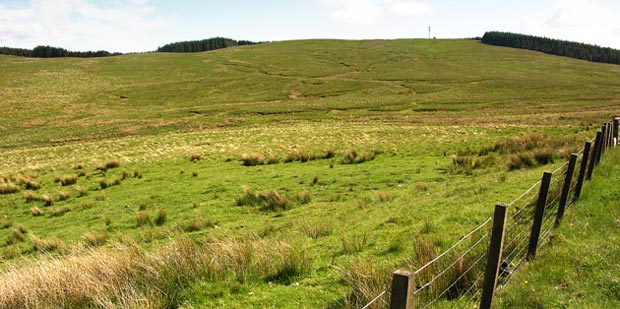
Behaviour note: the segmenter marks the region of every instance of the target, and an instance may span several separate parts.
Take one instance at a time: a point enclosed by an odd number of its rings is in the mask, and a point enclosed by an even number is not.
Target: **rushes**
[[[292,204],[288,198],[284,195],[280,193],[276,190],[256,191],[248,187],[244,188],[245,193],[237,197],[236,202],[237,206],[258,206],[261,210],[266,211],[273,211],[278,212],[290,209],[292,206]]]

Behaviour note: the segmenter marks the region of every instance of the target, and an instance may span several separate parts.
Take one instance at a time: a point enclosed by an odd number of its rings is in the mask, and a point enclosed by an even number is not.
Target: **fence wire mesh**
[[[445,305],[453,307],[474,307],[479,300],[484,279],[484,273],[488,256],[488,248],[491,230],[492,218],[488,219],[445,251],[434,258],[426,257],[428,261],[414,273],[415,282],[414,301],[414,308],[427,308],[447,302]],[[542,181],[540,180],[506,206],[508,212],[504,232],[504,241],[497,288],[500,289],[510,281],[516,272],[527,260],[528,248],[532,230],[533,219],[536,212]],[[562,196],[562,192],[569,169],[569,161],[553,170],[545,204],[544,211],[538,246],[541,246],[553,240],[553,228],[556,224],[556,219]],[[574,199],[584,152],[582,148],[577,154],[578,155],[568,188],[566,203],[566,209],[570,206]]]

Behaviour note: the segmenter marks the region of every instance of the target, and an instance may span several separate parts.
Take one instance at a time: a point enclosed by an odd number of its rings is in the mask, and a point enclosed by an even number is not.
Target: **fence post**
[[[587,141],[584,146],[584,149],[581,163],[580,170],[577,182],[573,199],[573,202],[577,200],[578,200],[579,197],[582,189],[583,183],[585,176],[589,157],[590,157],[591,142]]]
[[[530,236],[527,258],[529,260],[533,260],[536,254],[537,247],[540,235],[540,232],[542,225],[548,192],[551,179],[552,173],[546,171],[543,175],[542,181],[539,194],[538,201],[535,213],[534,220]]]
[[[597,155],[597,164],[599,163],[602,156],[606,149],[605,148],[606,129],[606,125],[602,125],[601,130],[601,146],[600,150]]]
[[[613,124],[610,122],[608,122],[607,125],[607,137],[605,140],[605,149],[611,147],[611,137],[613,133],[611,130]]]
[[[413,303],[414,279],[414,273],[402,270],[399,269],[393,273],[392,282],[391,292],[390,307],[392,309],[412,309],[414,305]]]
[[[572,177],[574,172],[577,159],[577,154],[571,154],[563,186],[559,204],[557,213],[556,218],[555,225],[559,225],[564,213],[572,181]]]
[[[495,206],[492,230],[488,253],[487,262],[480,305],[479,309],[489,309],[491,306],[497,282],[497,278],[501,262],[503,247],[505,230],[505,226],[507,214],[507,208],[503,203],[499,203]]]
[[[593,170],[596,163],[598,151],[600,146],[601,133],[599,130],[596,135],[594,146],[592,150],[592,152],[587,174],[586,179],[589,180],[591,179]]]
[[[617,142],[618,137],[618,133],[620,122],[620,118],[616,117],[613,121],[614,125],[614,132],[613,137],[616,141]]]

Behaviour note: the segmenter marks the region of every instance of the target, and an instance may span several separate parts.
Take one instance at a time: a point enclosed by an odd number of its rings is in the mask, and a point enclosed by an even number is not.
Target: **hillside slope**
[[[0,116],[0,144],[3,149],[132,135],[151,135],[159,132],[182,131],[296,119],[380,119],[437,124],[460,123],[518,123],[525,120],[532,122],[531,115],[543,109],[549,119],[535,119],[540,122],[556,121],[560,117],[575,125],[584,119],[598,118],[620,99],[619,66],[596,64],[519,50],[487,46],[474,41],[462,40],[331,41],[325,40],[282,42],[241,47],[196,54],[146,54],[94,59],[34,59],[0,56],[0,102],[3,112]]]

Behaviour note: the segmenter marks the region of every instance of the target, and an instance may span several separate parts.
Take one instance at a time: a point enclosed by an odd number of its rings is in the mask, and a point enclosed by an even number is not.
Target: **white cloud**
[[[149,46],[148,37],[155,31],[169,25],[164,20],[154,15],[154,9],[150,7],[147,0],[109,1],[103,6],[96,5],[86,0],[31,0],[27,5],[19,7],[9,7],[5,5],[0,5],[0,45],[16,47],[31,48],[37,45],[52,45],[74,50],[100,50],[119,51],[124,52],[153,50],[158,46]]]
[[[392,14],[403,16],[415,16],[424,14],[430,11],[430,6],[424,3],[414,1],[394,0],[322,0],[322,2],[331,8],[331,14],[334,19],[350,23],[363,23],[367,24],[376,22]]]
[[[591,0],[558,0],[553,9],[545,15],[536,17],[532,16],[526,17],[524,20],[526,31],[533,34],[595,44],[620,48],[617,42],[617,38],[620,33],[620,16],[612,10],[607,9],[596,2]]]

